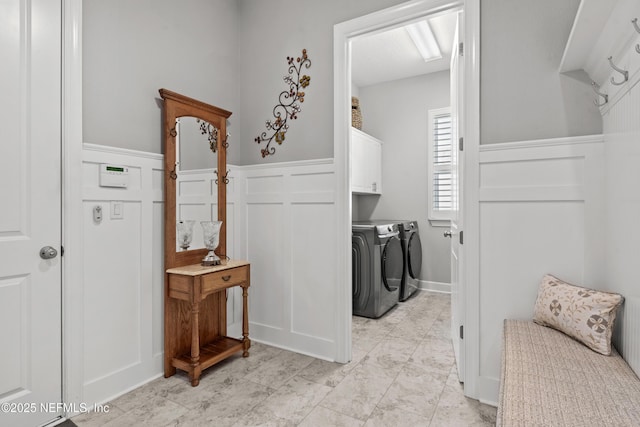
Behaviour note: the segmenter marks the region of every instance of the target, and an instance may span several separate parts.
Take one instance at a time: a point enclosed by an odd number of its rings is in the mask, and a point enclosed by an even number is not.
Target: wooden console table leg
[[[200,339],[199,334],[200,330],[199,325],[199,319],[201,288],[200,278],[198,278],[194,287],[191,315],[191,359],[189,377],[191,381],[191,385],[194,387],[198,386],[200,377],[202,371],[200,365]]]
[[[169,295],[169,275],[165,273],[164,309],[164,377],[168,378],[176,374],[176,369],[172,364],[172,360],[175,354],[175,338],[177,333],[175,324],[176,314],[176,305],[175,301],[172,301]]]
[[[243,357],[249,357],[250,340],[248,337],[249,333],[248,314],[248,286],[242,286],[243,294]]]

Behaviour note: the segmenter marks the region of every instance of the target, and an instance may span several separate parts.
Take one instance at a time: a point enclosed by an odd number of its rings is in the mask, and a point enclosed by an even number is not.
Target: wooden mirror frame
[[[226,186],[225,182],[226,166],[226,121],[232,113],[225,110],[179,94],[165,89],[160,89],[159,94],[164,101],[163,118],[164,153],[164,179],[165,201],[164,213],[165,231],[164,241],[165,263],[165,269],[180,267],[193,264],[199,264],[208,252],[207,248],[189,250],[178,252],[176,242],[176,179],[171,177],[176,169],[176,158],[175,129],[176,119],[180,117],[191,116],[208,122],[219,130],[217,144],[217,169],[219,177],[217,186],[218,220],[222,222],[219,245],[215,252],[222,260],[226,255]]]

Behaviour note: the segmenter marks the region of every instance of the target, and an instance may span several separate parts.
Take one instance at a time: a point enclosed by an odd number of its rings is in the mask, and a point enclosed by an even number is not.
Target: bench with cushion
[[[501,378],[498,404],[497,427],[528,426],[633,426],[640,427],[640,380],[620,355],[611,347],[609,330],[608,347],[596,348],[600,353],[591,348],[599,341],[588,333],[565,330],[563,332],[529,321],[508,319],[504,321]],[[543,281],[536,304],[535,322],[545,323],[537,311],[547,307],[555,313],[562,313],[562,310],[575,312],[583,300],[563,299],[551,294],[551,302],[540,297],[557,290],[547,287],[567,284],[548,275]],[[618,302],[610,311],[602,310],[596,314],[612,327]],[[590,299],[585,306],[592,310],[599,310],[597,304]],[[593,311],[588,313],[583,310],[584,323],[595,316]],[[588,298],[601,298],[600,292],[589,290]],[[591,320],[588,324],[597,332],[605,332]],[[564,307],[559,312],[558,306]]]

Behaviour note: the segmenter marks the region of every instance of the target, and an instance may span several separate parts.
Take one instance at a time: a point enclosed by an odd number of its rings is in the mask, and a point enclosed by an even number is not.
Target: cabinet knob
[[[232,275],[225,275],[227,276],[222,276],[223,281],[225,281],[225,282],[230,280],[231,276]]]

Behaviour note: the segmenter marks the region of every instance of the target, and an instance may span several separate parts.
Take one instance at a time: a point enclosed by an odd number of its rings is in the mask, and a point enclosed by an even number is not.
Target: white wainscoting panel
[[[105,402],[161,375],[163,371],[163,242],[163,155],[85,144],[83,151],[83,217],[82,230],[84,273],[84,375],[82,402]],[[313,161],[239,167],[231,165],[227,187],[227,252],[230,257],[248,259],[251,263],[251,286],[249,290],[250,337],[254,340],[327,359],[335,357],[334,293],[335,267],[330,263],[335,246],[334,172],[332,160]],[[178,209],[186,219],[208,220],[217,216],[215,177],[214,170],[197,170],[181,175],[178,187],[181,192],[177,197]],[[99,166],[102,162],[129,167],[130,183],[127,189],[99,187]],[[228,295],[228,335],[241,337],[242,311],[241,289],[234,289]],[[113,200],[124,204],[124,219],[110,219],[110,205]],[[97,224],[93,219],[94,206],[102,206],[103,220]],[[202,241],[200,224],[194,226],[194,234]],[[10,292],[13,288],[0,282],[0,291]]]
[[[203,248],[203,231],[199,221],[206,221],[217,220],[218,214],[216,174],[214,169],[197,169],[199,170],[179,171],[176,188],[177,220],[192,220],[196,221],[192,243],[190,248]],[[227,189],[227,255],[232,258],[247,258],[239,248],[237,236],[241,233],[236,229],[240,223],[237,218],[237,206],[239,202],[239,196],[236,190],[236,184],[242,173],[238,167],[229,164],[229,169]],[[240,288],[233,288],[228,292],[227,303],[228,336],[242,337],[242,292]]]
[[[331,320],[325,318],[325,310],[333,305],[332,292],[328,292],[330,282],[326,276],[327,266],[331,265],[332,251],[326,249],[331,247],[334,238],[329,231],[335,228],[335,218],[332,203],[293,203],[291,207],[290,240],[289,244],[292,249],[291,270],[290,276],[291,282],[291,333],[332,341],[335,327]],[[323,223],[319,224],[318,218],[323,218]],[[314,251],[312,256],[309,251]],[[326,250],[316,250],[318,248]]]
[[[634,296],[630,297],[626,297],[623,305],[618,314],[616,321],[614,341],[617,350],[624,358],[637,375],[640,373],[640,297]]]
[[[247,239],[248,257],[251,261],[252,280],[249,297],[250,305],[250,321],[252,325],[251,330],[253,335],[262,329],[265,335],[263,339],[269,340],[271,333],[276,334],[285,328],[285,319],[289,319],[290,311],[286,296],[286,290],[284,286],[286,275],[285,267],[281,261],[286,256],[284,243],[282,236],[285,225],[283,221],[284,211],[283,203],[248,203],[246,209],[246,222],[248,226]],[[267,286],[263,283],[268,277],[278,285],[274,286]],[[251,303],[260,300],[259,304]],[[253,324],[257,325],[255,330]]]
[[[84,367],[83,402],[103,402],[159,375],[162,371],[163,332],[162,328],[163,262],[163,211],[162,156],[153,154],[86,144],[83,150],[83,221],[82,225],[84,273]],[[99,187],[99,163],[109,163],[128,166],[130,174],[130,183],[127,189]],[[112,201],[122,201],[124,208],[124,219],[111,219],[110,206]],[[99,224],[92,219],[94,206],[102,206],[103,218]]]
[[[480,146],[480,165],[479,211],[480,219],[480,316],[479,320],[480,342],[479,398],[484,402],[497,403],[499,384],[502,324],[505,318],[531,319],[539,282],[544,274],[549,273],[574,283],[599,288],[604,274],[603,225],[604,220],[602,167],[604,150],[602,136],[589,136]]]
[[[335,179],[332,159],[244,167],[246,208],[244,219],[246,234],[247,259],[251,262],[252,283],[249,292],[250,318],[250,336],[257,341],[331,360],[335,357],[335,290],[332,284],[336,276],[335,266],[332,261],[332,255],[335,250]]]
[[[164,274],[163,268],[164,266],[164,236],[162,223],[164,225],[164,201],[154,200],[152,207],[152,224],[160,224],[160,232],[156,234],[155,229],[152,238],[152,257],[154,261],[152,273],[152,283],[161,285],[152,287],[152,335],[153,339],[152,348],[153,359],[163,360],[164,346]],[[162,195],[163,182],[160,182],[160,186],[156,188],[156,183],[154,180],[154,192],[159,188]],[[156,261],[162,264],[162,268],[157,268]]]
[[[606,224],[606,265],[607,289],[621,294],[626,297],[625,306],[616,321],[620,328],[620,333],[616,335],[615,345],[636,373],[640,375],[640,301],[640,287],[638,283],[638,256],[640,244],[640,192],[638,188],[640,181],[640,87],[640,72],[629,82],[622,86],[616,97],[617,101],[604,109],[603,121],[606,157]],[[629,50],[633,58],[640,58],[631,44]]]

